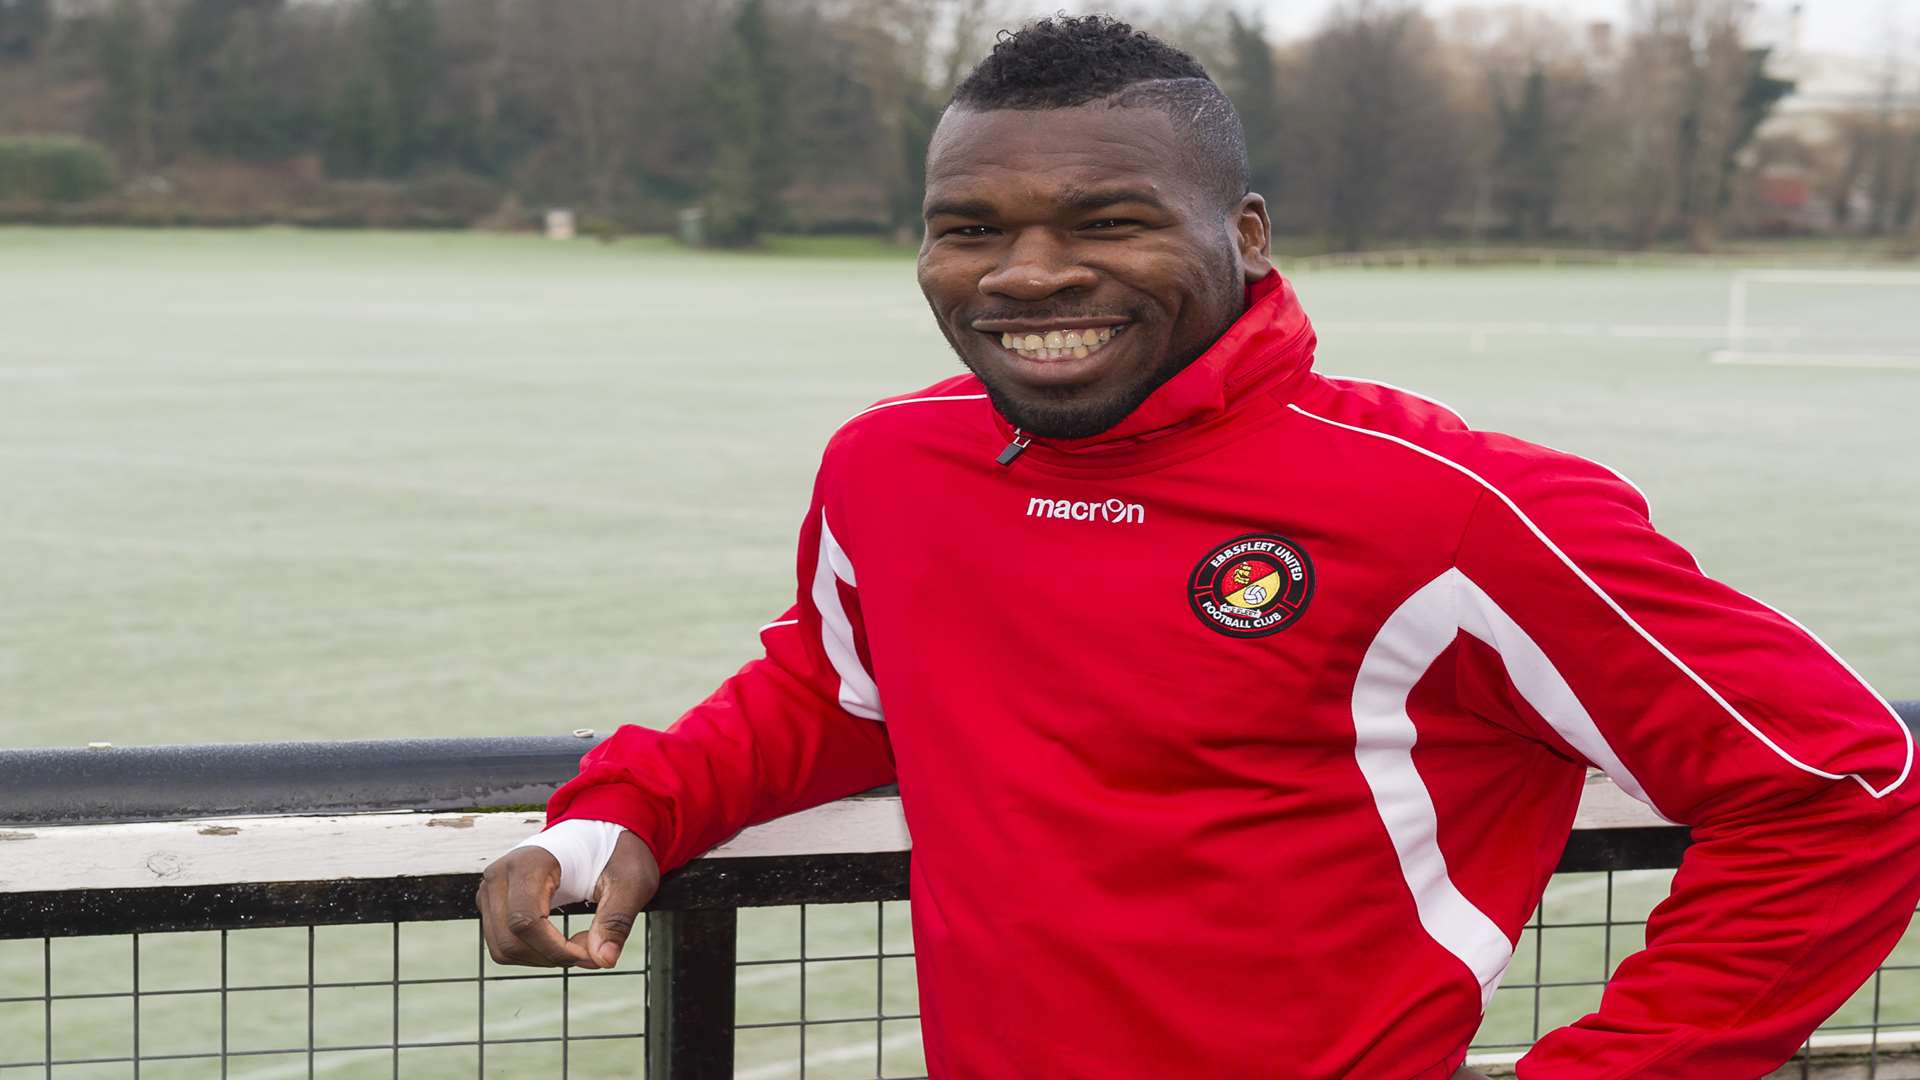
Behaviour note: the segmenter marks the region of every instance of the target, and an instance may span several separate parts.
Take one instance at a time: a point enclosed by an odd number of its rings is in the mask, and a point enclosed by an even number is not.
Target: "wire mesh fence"
[[[298,1077],[631,1077],[644,1075],[647,939],[637,940],[614,971],[540,971],[494,965],[472,920],[34,939],[0,942],[0,1076],[293,1078]],[[736,981],[737,1076],[924,1077],[907,904],[887,902],[746,909],[741,913]],[[584,917],[562,916],[563,932],[584,929]]]
[[[638,1077],[646,1074],[647,949],[629,947],[620,967],[606,972],[514,969],[492,963],[472,921],[439,921],[0,941],[0,1080],[13,1077],[296,1078]],[[734,1076],[748,1080],[906,1080],[925,1076],[908,902],[886,901],[740,909],[734,967]],[[1672,870],[1626,870],[1557,875],[1518,943],[1514,960],[1475,1040],[1472,1060],[1496,1076],[1542,1034],[1595,1009],[1612,968],[1643,944],[1646,915],[1667,891]],[[1783,1076],[1879,1078],[1919,1075],[1912,1052],[1920,1035],[1920,930],[1911,930],[1884,967],[1826,1023]],[[584,917],[562,917],[566,933],[585,929]]]
[[[1511,1063],[1545,1033],[1596,1010],[1608,979],[1622,959],[1643,947],[1648,916],[1671,888],[1672,869],[1633,869],[1556,875],[1518,940],[1514,958],[1473,1043],[1471,1059],[1489,1067]],[[1920,1076],[1920,923],[1913,923],[1883,965],[1815,1033],[1777,1077],[1889,1080]]]
[[[764,1080],[791,1077],[905,1080],[927,1074],[920,1038],[917,985],[906,901],[742,910],[736,982],[736,1076]]]
[[[664,878],[642,931],[611,972],[536,970],[493,964],[472,915],[478,868],[540,823],[513,799],[550,788],[576,770],[578,740],[520,739],[76,751],[0,752],[0,1078],[290,1078],[649,1077],[653,1080],[907,1080],[926,1077],[907,889],[911,853],[897,794],[879,790],[752,830]],[[1596,1009],[1612,969],[1644,944],[1646,918],[1667,892],[1687,836],[1590,777],[1568,846],[1471,1046],[1473,1065],[1499,1077],[1541,1036]],[[1911,927],[1884,966],[1826,1022],[1781,1077],[1920,1079],[1920,935]],[[562,916],[566,934],[586,929],[585,915]],[[1920,720],[1920,703],[1899,703],[1909,722]]]
[[[488,958],[475,921],[320,926],[0,941],[0,1076],[189,1078],[634,1076],[644,1056],[645,966],[599,972],[502,968]]]

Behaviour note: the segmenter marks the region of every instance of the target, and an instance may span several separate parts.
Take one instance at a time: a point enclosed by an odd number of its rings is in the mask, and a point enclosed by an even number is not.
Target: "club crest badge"
[[[1197,565],[1189,582],[1189,598],[1195,614],[1212,630],[1231,637],[1264,637],[1285,629],[1299,619],[1313,596],[1315,577],[1311,561],[1303,548],[1278,534],[1258,533],[1235,538],[1211,550]]]

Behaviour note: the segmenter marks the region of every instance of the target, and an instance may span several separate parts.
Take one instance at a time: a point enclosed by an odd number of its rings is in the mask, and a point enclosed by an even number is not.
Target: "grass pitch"
[[[652,240],[605,245],[493,236],[0,230],[0,694],[0,739],[10,746],[547,733],[669,721],[756,651],[755,628],[789,603],[793,537],[820,446],[839,421],[873,399],[958,370],[920,300],[906,254],[791,243],[772,256],[691,254]],[[1915,638],[1920,582],[1910,565],[1920,527],[1920,371],[1713,365],[1731,265],[1680,269],[1321,270],[1294,277],[1321,335],[1320,368],[1402,384],[1448,402],[1474,422],[1609,462],[1648,491],[1657,523],[1717,576],[1796,615],[1891,697],[1920,697]],[[1920,341],[1919,290],[1877,289],[1872,301],[1839,293],[1770,295],[1755,323],[1876,327],[1876,337]],[[1529,934],[1507,983],[1590,981],[1637,944],[1630,926]],[[910,1021],[808,1036],[809,1076],[909,1074],[918,1067]],[[912,1011],[910,959],[808,974],[809,1015]],[[57,1057],[111,1056],[131,1047],[130,1010],[123,999],[56,1009]],[[401,1038],[471,1037],[478,1021],[471,989],[407,989]],[[117,985],[130,941],[56,941],[56,989]],[[396,1002],[385,986],[319,1004],[344,1039],[386,1042]],[[741,1022],[798,1015],[798,967],[743,968]],[[0,1003],[0,1061],[40,1060],[41,1005]],[[790,1028],[742,1034],[742,1075],[778,1077],[799,1050]],[[0,946],[0,998],[39,994],[42,957],[38,942]],[[1535,989],[1497,994],[1483,1042],[1529,1041]],[[791,912],[743,915],[744,955],[795,955]],[[471,924],[408,930],[434,962],[476,971]],[[322,928],[335,962],[382,980],[392,945]],[[1920,1018],[1920,991],[1889,976],[1878,1005],[1863,995],[1838,1020]],[[1548,894],[1548,922],[1590,922],[1607,889],[1570,877]],[[534,995],[487,1021],[490,1039],[557,1025],[559,1004]],[[204,963],[206,935],[143,938],[147,973]],[[408,1051],[404,1076],[473,1075],[472,1050]],[[1595,988],[1548,986],[1538,991],[1547,1027],[1592,1008]],[[824,949],[867,949],[893,925],[867,904]],[[1642,913],[1664,889],[1664,874],[1623,875],[1614,917]],[[304,1031],[304,990],[259,1012],[260,1039]],[[539,1047],[488,1049],[489,1073],[540,1076]],[[305,957],[303,931],[260,931],[261,966]],[[583,1046],[569,1059],[575,1075],[619,1075],[634,1058]],[[146,1022],[141,1041],[204,1037],[207,1020],[185,1014]],[[389,1053],[334,1054],[330,1075],[389,1075]],[[304,1075],[305,1055],[235,1063],[230,1075]],[[638,1024],[608,987],[574,983],[616,1022]],[[129,1076],[125,1066],[68,1066],[60,1076]],[[208,1076],[205,1062],[142,1075]]]
[[[957,371],[917,292],[909,259],[694,255],[651,242],[565,244],[491,235],[0,231],[0,565],[9,617],[0,628],[0,694],[9,745],[507,734],[669,721],[755,650],[754,629],[789,601],[791,545],[820,447],[836,423],[871,400]],[[1607,461],[1650,494],[1657,522],[1718,576],[1797,615],[1891,696],[1920,696],[1914,641],[1920,577],[1904,570],[1920,528],[1920,372],[1731,367],[1709,364],[1729,270],[1532,269],[1317,271],[1296,278],[1321,334],[1322,369],[1382,379],[1444,399],[1474,422]],[[1886,292],[1920,340],[1919,289]]]

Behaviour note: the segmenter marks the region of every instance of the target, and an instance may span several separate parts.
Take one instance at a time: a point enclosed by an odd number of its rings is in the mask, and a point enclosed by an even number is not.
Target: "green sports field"
[[[910,257],[860,245],[785,243],[776,255],[695,255],[656,241],[561,243],[501,236],[0,230],[0,743],[16,746],[546,733],[669,721],[754,651],[756,628],[789,602],[793,537],[819,447],[840,419],[874,399],[957,371],[916,290]],[[1890,697],[1919,697],[1920,371],[1894,366],[1714,364],[1734,263],[1695,266],[1302,271],[1294,279],[1321,331],[1320,367],[1414,388],[1451,404],[1471,421],[1606,461],[1646,489],[1657,524],[1692,549],[1710,572],[1796,615]],[[1867,326],[1876,350],[1920,350],[1920,286],[1756,285],[1749,315],[1756,325],[1845,348]],[[1548,931],[1542,981],[1589,979],[1631,944],[1630,929]],[[806,990],[811,1008],[912,1009],[906,960],[876,990],[868,960]],[[864,1046],[808,1066],[808,1076],[872,1075],[874,1054],[914,1054],[911,1025],[865,1026]],[[129,942],[56,942],[56,986],[116,978]],[[744,970],[741,1015],[777,1018],[799,994],[797,968]],[[40,1060],[39,1008],[0,1006],[0,1061]],[[37,943],[0,948],[0,998],[41,993]],[[777,1077],[796,1037],[781,1030],[743,1040],[743,1074]],[[1532,990],[1497,996],[1487,1041],[1530,1039]],[[460,1031],[474,1010],[470,986],[443,1004],[422,990],[418,1031]],[[1557,885],[1549,920],[1586,922],[1607,890],[1576,879]],[[777,911],[742,921],[774,953],[799,932]],[[1549,1023],[1591,1007],[1591,988],[1541,992]],[[65,1020],[116,1054],[126,1017]],[[326,956],[364,966],[393,945],[346,938]],[[421,954],[473,964],[469,924]],[[1659,874],[1623,882],[1616,915],[1658,896]],[[365,1030],[386,1041],[390,993],[367,992]],[[875,914],[848,914],[846,949],[873,949]],[[388,1075],[388,1055],[340,1056],[340,1075]],[[206,937],[157,936],[142,948],[168,950],[201,957]],[[472,1075],[472,1050],[457,1063],[408,1065],[407,1076]],[[524,1003],[513,1022],[535,1031],[558,1003]],[[305,931],[288,931],[262,949],[305,958]],[[1886,991],[1920,1025],[1920,989]],[[203,1023],[184,1019],[145,1028],[186,1039]],[[1508,981],[1534,981],[1526,942]],[[584,1049],[571,1058],[575,1076],[599,1073]],[[131,1075],[104,1065],[58,1075]]]

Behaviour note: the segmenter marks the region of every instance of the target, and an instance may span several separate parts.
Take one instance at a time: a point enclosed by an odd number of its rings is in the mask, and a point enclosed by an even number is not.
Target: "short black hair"
[[[1103,15],[1071,16],[1063,15],[1036,20],[1014,31],[1001,30],[993,49],[956,88],[951,104],[974,110],[1032,110],[1075,107],[1101,101],[1120,107],[1152,107],[1167,113],[1192,138],[1196,166],[1205,171],[1226,203],[1234,206],[1250,189],[1250,171],[1243,126],[1230,100],[1193,56],[1125,22]]]

